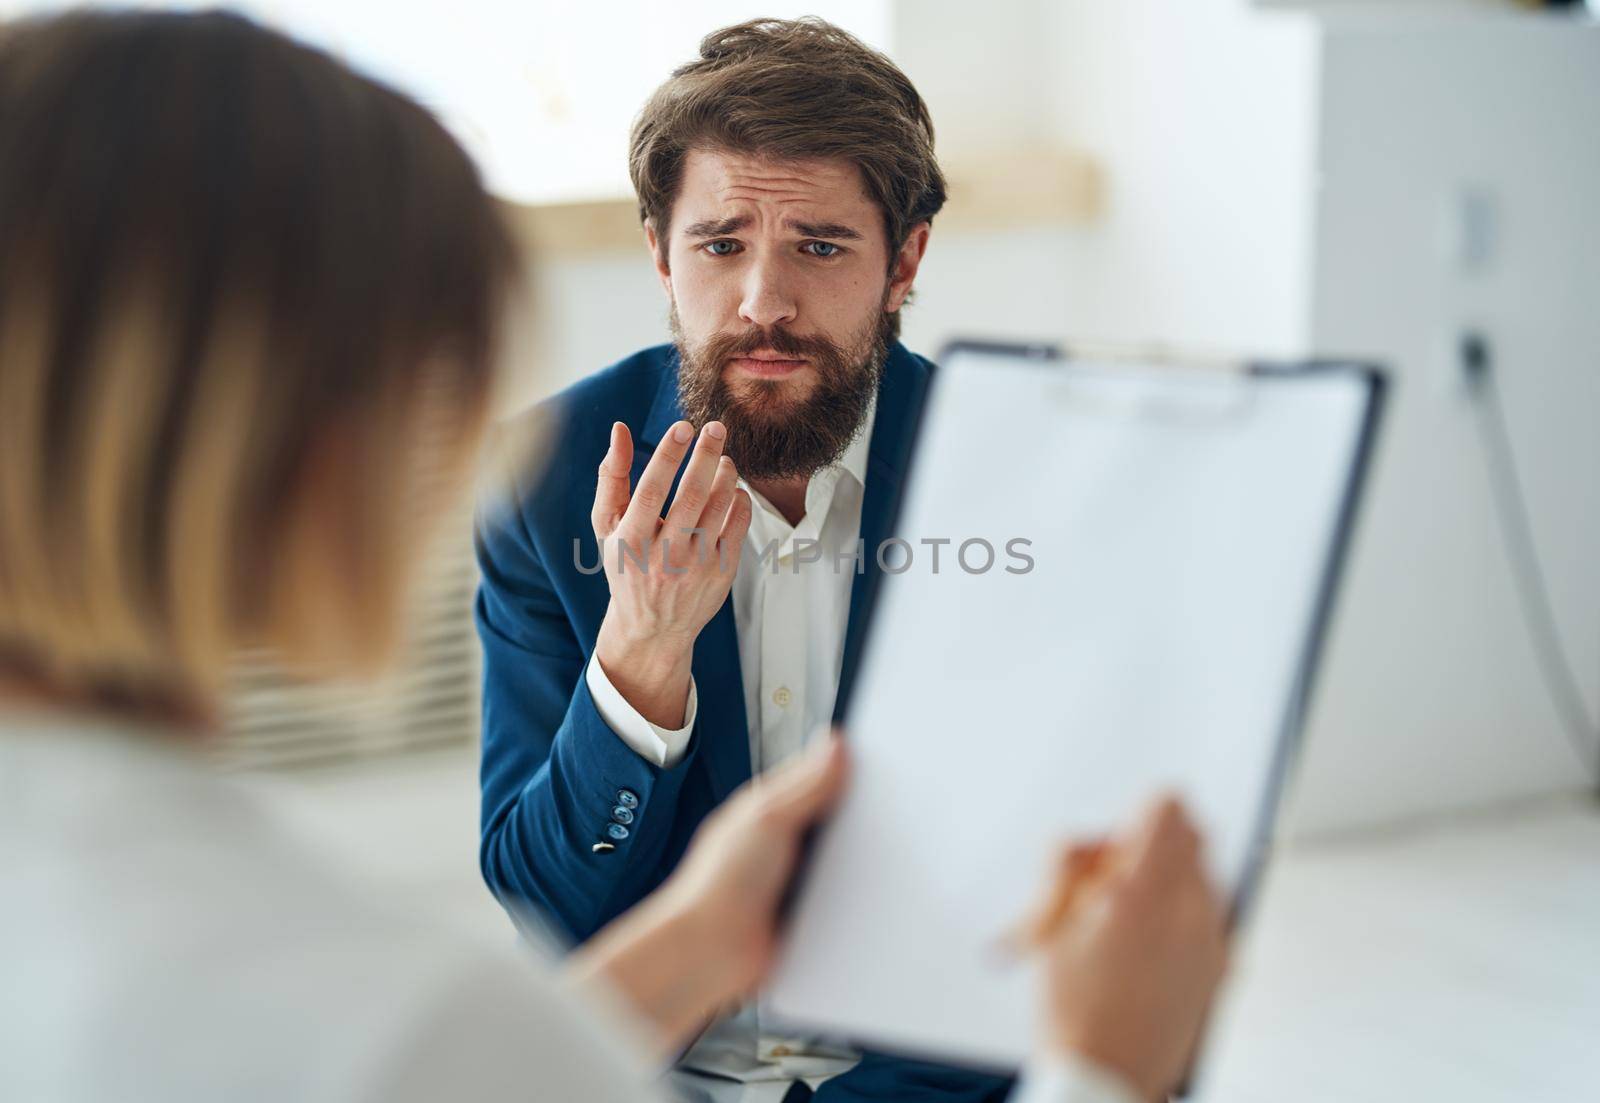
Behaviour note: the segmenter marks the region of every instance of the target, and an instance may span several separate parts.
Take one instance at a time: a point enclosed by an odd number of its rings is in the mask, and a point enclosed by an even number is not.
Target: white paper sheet
[[[765,1015],[843,1038],[979,1064],[1017,1066],[1031,1050],[1036,1003],[1030,969],[1007,961],[995,944],[1037,901],[1058,842],[1120,827],[1160,787],[1185,796],[1208,836],[1208,861],[1218,884],[1235,890],[1246,872],[1352,470],[1370,392],[1358,372],[1317,372],[1286,378],[1052,364],[970,353],[941,366],[897,534],[911,544],[911,566],[884,584],[848,719],[854,766],[851,788],[835,821],[822,836],[796,908],[784,958],[765,1000]],[[993,568],[970,574],[956,560],[960,544],[983,539],[997,550]],[[1028,540],[1032,570],[1009,553],[1012,539]],[[945,538],[936,575],[924,539]],[[968,567],[984,564],[982,545],[968,546]]]

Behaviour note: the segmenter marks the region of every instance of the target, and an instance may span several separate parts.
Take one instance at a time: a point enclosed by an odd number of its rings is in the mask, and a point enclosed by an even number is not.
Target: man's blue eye
[[[706,247],[713,255],[720,256],[727,256],[736,250],[736,244],[731,241],[722,240],[708,243]]]
[[[807,243],[806,248],[812,251],[813,255],[824,258],[836,255],[839,250],[839,246],[829,242],[824,242],[819,241]]]

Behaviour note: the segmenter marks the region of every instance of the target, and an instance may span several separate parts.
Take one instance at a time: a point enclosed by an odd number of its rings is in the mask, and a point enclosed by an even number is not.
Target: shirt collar
[[[857,433],[840,458],[814,472],[808,481],[806,497],[806,518],[799,527],[803,530],[810,526],[819,531],[831,506],[840,475],[849,473],[864,490],[872,436],[875,424],[877,397],[874,393]],[[741,476],[737,483],[750,494],[755,508],[752,523],[752,536],[759,534],[770,537],[782,533],[782,539],[789,539],[794,533],[772,505]]]
[[[872,435],[876,416],[877,396],[875,390],[858,432],[839,460],[835,461],[836,465],[856,478],[857,482],[864,487]]]

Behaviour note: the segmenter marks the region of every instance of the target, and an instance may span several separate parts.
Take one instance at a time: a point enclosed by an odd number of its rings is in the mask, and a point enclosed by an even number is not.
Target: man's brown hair
[[[890,59],[836,26],[815,18],[793,20],[757,19],[715,31],[701,41],[699,58],[681,67],[651,96],[635,123],[631,139],[630,172],[643,220],[649,219],[664,244],[686,154],[693,149],[722,150],[782,159],[843,158],[858,166],[868,193],[881,209],[892,256],[917,224],[931,220],[945,202],[946,186],[934,154],[934,132],[928,109],[910,81]]]

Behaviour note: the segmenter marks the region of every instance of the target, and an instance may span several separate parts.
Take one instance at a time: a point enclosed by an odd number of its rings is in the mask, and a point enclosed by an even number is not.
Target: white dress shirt
[[[814,473],[807,484],[804,517],[792,526],[767,499],[741,479],[755,506],[732,589],[753,774],[758,774],[794,756],[827,729],[836,700],[854,579],[875,549],[861,548],[860,534],[869,447],[877,407],[874,400],[858,434],[839,460]],[[708,1103],[779,1103],[793,1080],[802,1079],[813,1087],[855,1065],[859,1054],[766,1029],[754,1002],[712,1025],[683,1059],[676,1084],[686,1099]],[[698,690],[691,678],[683,727],[672,731],[648,722],[615,688],[595,661],[586,670],[587,685],[602,719],[633,750],[661,767],[676,765],[686,751],[697,712]],[[1031,1074],[1014,1099],[1019,1103],[1125,1103],[1133,1099],[1119,1082],[1078,1062],[1060,1062]]]

